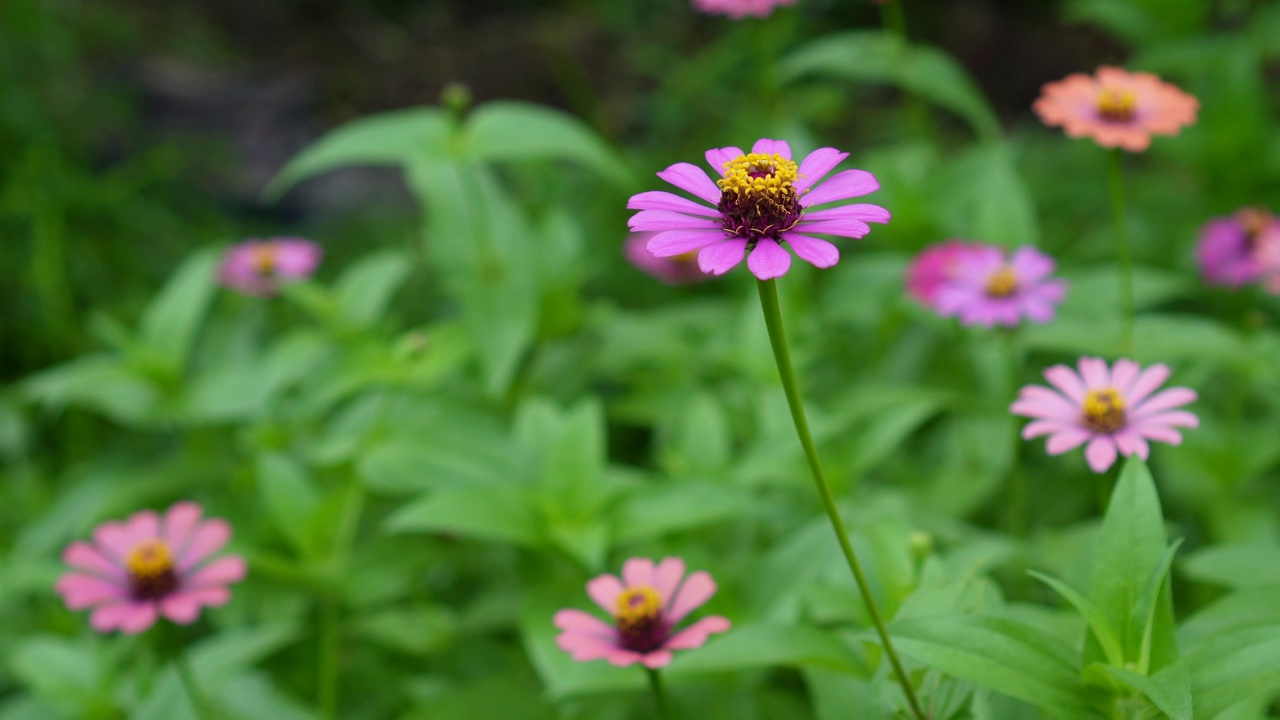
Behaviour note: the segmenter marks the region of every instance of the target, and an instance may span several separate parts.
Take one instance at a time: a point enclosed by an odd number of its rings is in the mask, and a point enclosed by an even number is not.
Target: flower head
[[[624,246],[624,255],[633,266],[667,284],[676,285],[697,282],[709,278],[698,266],[696,253],[689,253],[668,257],[656,257],[646,249],[647,242],[657,233],[648,232],[644,233],[633,233],[628,236]]]
[[[1231,217],[1214,219],[1204,226],[1196,250],[1196,256],[1203,276],[1207,282],[1237,288],[1259,279],[1262,273],[1260,253],[1266,243],[1262,242],[1265,237],[1280,235],[1280,223],[1265,209],[1245,208],[1238,211]]]
[[[948,240],[925,249],[916,255],[907,267],[906,280],[908,294],[925,306],[936,309],[936,300],[939,292],[945,284],[954,278],[960,269],[962,258],[983,245],[959,240]]]
[[[612,625],[580,610],[566,609],[556,613],[552,622],[562,631],[557,637],[557,644],[577,661],[604,659],[616,666],[626,666],[639,662],[650,668],[663,667],[671,661],[673,650],[697,648],[704,644],[710,634],[727,631],[731,624],[726,618],[715,616],[705,617],[678,631],[676,627],[687,615],[705,603],[716,592],[716,585],[708,573],[701,571],[685,576],[685,565],[680,558],[669,557],[656,564],[650,559],[632,558],[624,564],[621,579],[611,574],[602,575],[587,583],[587,593],[612,619]]]
[[[930,288],[931,304],[942,316],[958,317],[963,324],[990,327],[997,324],[1011,327],[1019,324],[1024,318],[1034,323],[1047,323],[1053,319],[1056,306],[1065,296],[1065,281],[1049,277],[1056,266],[1050,257],[1031,247],[1019,248],[1010,255],[1002,247],[977,244],[953,248],[946,259],[945,277]]]
[[[1143,151],[1149,146],[1151,135],[1176,135],[1181,127],[1195,123],[1199,103],[1195,98],[1149,73],[1130,73],[1122,69],[1103,66],[1092,76],[1076,73],[1060,81],[1046,84],[1032,107],[1045,124],[1053,126],[1062,126],[1069,137],[1091,136],[1102,147],[1120,147],[1132,152]]]
[[[692,0],[693,8],[705,13],[727,15],[736,20],[749,16],[760,17],[765,17],[771,14],[776,7],[795,4],[795,0]]]
[[[832,243],[806,234],[811,233],[861,238],[871,230],[867,222],[887,223],[891,215],[882,206],[856,203],[812,212],[812,207],[872,193],[880,186],[868,171],[846,169],[819,185],[819,181],[848,155],[833,148],[816,149],[797,166],[786,142],[761,138],[748,154],[735,147],[713,149],[706,152],[707,161],[721,176],[714,183],[703,170],[689,163],[677,163],[657,176],[700,199],[705,205],[668,192],[652,191],[632,196],[627,208],[639,210],[628,222],[633,231],[656,231],[646,248],[657,257],[673,257],[697,251],[699,267],[705,272],[721,276],[748,256],[748,267],[761,281],[781,276],[789,270],[792,259],[782,244],[789,246],[799,257],[822,269],[838,263],[840,253]]]
[[[1010,409],[1015,414],[1035,419],[1022,430],[1024,440],[1048,434],[1047,453],[1057,455],[1087,443],[1085,454],[1089,466],[1096,472],[1102,473],[1113,464],[1119,453],[1127,456],[1136,454],[1145,461],[1148,456],[1148,439],[1176,445],[1181,443],[1181,435],[1175,427],[1198,427],[1198,416],[1179,408],[1197,399],[1196,393],[1189,388],[1175,387],[1156,392],[1171,373],[1167,366],[1158,363],[1144,370],[1136,363],[1122,358],[1109,367],[1103,359],[1086,357],[1079,360],[1079,373],[1062,364],[1046,369],[1044,375],[1054,389],[1032,385],[1023,387]]]
[[[1274,226],[1259,238],[1255,255],[1261,277],[1262,285],[1265,291],[1274,295],[1280,295],[1280,227]]]
[[[231,525],[220,519],[201,520],[203,508],[189,501],[174,504],[162,517],[149,510],[138,512],[122,523],[106,522],[94,530],[92,543],[77,541],[64,550],[63,559],[72,569],[58,580],[55,587],[70,610],[94,608],[89,622],[96,631],[107,632],[118,629],[126,634],[136,634],[152,626],[161,614],[175,623],[188,624],[196,620],[202,606],[219,607],[230,600],[229,584],[242,580],[247,570],[243,559],[233,555],[211,558],[231,537]]]
[[[316,243],[300,238],[273,238],[265,240],[249,239],[233,246],[224,253],[219,271],[219,282],[248,295],[267,296],[276,294],[280,282],[306,278],[312,274],[321,261],[323,251]]]

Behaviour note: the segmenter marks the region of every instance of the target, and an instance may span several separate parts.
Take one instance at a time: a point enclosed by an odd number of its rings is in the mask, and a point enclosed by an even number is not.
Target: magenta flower
[[[771,14],[776,7],[795,4],[795,0],[692,0],[693,8],[705,13],[727,15],[734,19],[741,19],[748,16],[765,17]]]
[[[1145,370],[1131,360],[1119,359],[1111,368],[1102,358],[1079,359],[1079,373],[1062,364],[1046,369],[1044,375],[1055,389],[1031,385],[1023,387],[1010,409],[1015,414],[1035,418],[1022,431],[1024,440],[1047,435],[1046,452],[1056,456],[1088,442],[1085,453],[1088,464],[1097,473],[1105,472],[1114,462],[1118,453],[1128,456],[1136,454],[1145,461],[1148,456],[1148,439],[1178,445],[1182,438],[1176,427],[1199,427],[1196,414],[1178,408],[1196,400],[1196,391],[1182,387],[1174,387],[1155,393],[1171,373],[1167,365],[1157,364]]]
[[[261,296],[273,295],[278,291],[279,283],[306,278],[313,274],[322,259],[322,250],[316,243],[300,238],[272,238],[265,241],[250,239],[234,245],[225,252],[219,270],[219,282],[248,295]]]
[[[639,662],[650,668],[659,668],[671,662],[673,650],[698,648],[703,645],[710,634],[727,631],[731,624],[725,617],[713,616],[704,618],[677,632],[674,627],[691,612],[707,602],[716,591],[716,585],[708,573],[701,571],[685,576],[685,564],[680,558],[668,557],[656,565],[651,559],[632,558],[624,564],[621,580],[612,574],[600,575],[586,584],[588,595],[614,619],[611,625],[581,610],[565,609],[556,613],[553,622],[562,631],[557,637],[557,644],[577,661],[604,659],[616,666],[626,666]]]
[[[1034,323],[1048,323],[1054,318],[1056,305],[1062,301],[1066,288],[1064,280],[1049,278],[1056,265],[1050,257],[1029,246],[1020,247],[1010,255],[1002,247],[986,245],[973,245],[961,250],[953,250],[946,276],[932,289],[933,307],[943,316],[958,317],[962,324],[990,327],[996,324],[1012,327],[1018,325],[1024,318]]]
[[[950,240],[928,247],[916,255],[907,267],[906,280],[908,294],[925,306],[936,309],[936,298],[943,285],[955,277],[960,268],[960,261],[967,254],[983,246],[979,244],[958,240]]]
[[[678,285],[702,281],[709,277],[698,268],[696,252],[670,257],[656,257],[646,249],[647,243],[656,233],[630,233],[624,245],[624,256],[633,266],[667,284]]]
[[[138,512],[122,523],[106,522],[93,531],[93,543],[76,541],[67,548],[62,558],[73,569],[60,578],[54,587],[70,610],[94,608],[89,623],[99,633],[118,629],[127,634],[136,634],[152,626],[160,615],[178,624],[189,624],[197,618],[202,606],[218,607],[230,601],[229,584],[242,580],[247,571],[243,558],[232,555],[209,559],[231,539],[231,526],[220,518],[201,521],[202,507],[189,501],[174,504],[162,518],[150,510]]]
[[[657,176],[702,200],[705,205],[669,192],[651,191],[632,196],[627,208],[639,210],[628,222],[633,231],[656,231],[646,248],[657,257],[672,257],[698,251],[698,263],[703,272],[720,275],[737,266],[749,252],[747,263],[752,273],[762,281],[779,277],[789,270],[792,259],[781,243],[786,243],[799,257],[822,269],[838,263],[840,253],[832,243],[803,233],[859,238],[870,232],[869,222],[887,223],[891,216],[885,208],[869,204],[853,204],[813,211],[812,207],[865,195],[880,188],[873,175],[863,170],[848,170],[838,173],[819,186],[819,181],[848,155],[833,148],[821,148],[809,154],[798,166],[792,159],[788,143],[761,138],[748,154],[735,147],[707,150],[705,159],[722,176],[714,183],[705,172],[690,163],[676,163]]]
[[[1204,226],[1195,252],[1205,282],[1237,288],[1259,279],[1262,271],[1257,254],[1260,239],[1265,235],[1280,233],[1280,223],[1265,209],[1246,208],[1240,210],[1230,217],[1214,219]]]

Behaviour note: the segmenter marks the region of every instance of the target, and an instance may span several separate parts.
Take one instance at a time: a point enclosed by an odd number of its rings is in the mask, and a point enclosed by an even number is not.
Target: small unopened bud
[[[934,538],[930,533],[922,531],[914,531],[910,534],[908,543],[910,552],[914,560],[918,563],[922,562],[933,553],[934,547]]]
[[[452,82],[445,85],[441,92],[441,103],[450,113],[456,121],[461,121],[473,102],[473,97],[469,87],[462,83]]]

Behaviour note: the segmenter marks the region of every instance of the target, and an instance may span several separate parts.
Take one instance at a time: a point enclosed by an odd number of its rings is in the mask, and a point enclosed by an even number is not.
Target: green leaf
[[[749,512],[754,506],[752,494],[743,488],[720,484],[681,482],[673,482],[643,488],[628,494],[613,510],[612,515],[615,538],[620,542],[628,542],[682,532],[741,517]]]
[[[1182,658],[1151,677],[1122,668],[1106,667],[1105,671],[1124,684],[1142,693],[1171,720],[1193,720],[1193,708],[1191,684],[1189,672],[1190,664],[1186,658]]]
[[[1069,712],[1086,713],[1088,709],[1078,671],[1078,652],[1033,626],[1006,618],[984,615],[961,615],[926,618],[896,622],[889,627],[897,650],[919,662],[973,683],[1028,702],[1057,714]]]
[[[53,636],[33,635],[23,639],[21,643],[13,647],[6,663],[14,676],[34,694],[63,707],[78,707],[89,700],[101,679],[101,672],[95,654],[86,652],[83,647],[71,641]]]
[[[1178,628],[1178,642],[1190,651],[1194,651],[1220,637],[1249,629],[1280,626],[1280,602],[1275,601],[1280,590],[1276,585],[1242,590],[1225,596],[1198,612]]]
[[[381,318],[393,296],[410,274],[412,266],[410,259],[403,251],[382,251],[366,257],[345,271],[338,280],[335,288],[341,315],[350,324],[360,327],[372,324]]]
[[[299,636],[298,627],[292,623],[275,623],[222,632],[197,644],[189,650],[193,672],[200,678],[202,688],[212,692],[218,690],[237,675],[296,641]]]
[[[173,372],[180,372],[185,366],[201,324],[216,290],[216,269],[219,259],[217,251],[205,250],[192,255],[176,271],[159,294],[147,307],[140,322],[139,341],[148,349],[156,354]]]
[[[979,136],[989,139],[999,138],[1001,126],[978,87],[962,66],[941,50],[921,45],[906,45],[895,35],[878,31],[855,31],[827,35],[804,45],[782,59],[778,66],[779,76],[786,82],[793,82],[804,77],[813,76],[847,80],[893,83],[965,118]]]
[[[1270,586],[1280,586],[1280,546],[1268,544],[1242,544],[1238,545],[1216,545],[1200,549],[1187,556],[1181,563],[1182,570],[1188,577],[1203,582],[1235,588],[1250,588]]]
[[[1170,591],[1169,577],[1175,555],[1183,540],[1179,539],[1170,545],[1151,571],[1146,585],[1133,611],[1133,629],[1138,630],[1139,634],[1135,639],[1140,649],[1137,664],[1139,671],[1145,673],[1149,672],[1154,639],[1158,636],[1172,637],[1173,629],[1171,612],[1167,617],[1156,612],[1163,594],[1167,595]],[[1163,620],[1169,623],[1168,627],[1161,628],[1156,626]]]
[[[541,536],[539,518],[525,493],[516,488],[473,488],[469,489],[445,489],[431,493],[410,503],[391,514],[383,525],[391,533],[413,532],[444,533],[456,534],[469,538],[534,546],[539,543]]]
[[[1068,584],[1050,576],[1031,570],[1028,574],[1046,584],[1077,609],[1090,625],[1095,637],[1103,649],[1109,664],[1116,667],[1123,666],[1125,661],[1124,652],[1116,633],[1110,622],[1100,609]]]
[[[160,394],[153,383],[127,365],[121,358],[104,355],[90,355],[41,371],[25,380],[21,387],[23,394],[32,400],[53,408],[80,406],[102,414],[122,424],[144,424],[155,420],[161,400]]]
[[[268,186],[266,193],[269,197],[277,198],[298,182],[311,176],[342,167],[357,165],[400,165],[412,157],[428,157],[449,156],[450,121],[446,112],[435,108],[415,108],[384,113],[353,121],[330,132],[295,156],[277,175]]]
[[[1266,692],[1274,693],[1280,690],[1280,625],[1263,628],[1253,628],[1219,637],[1191,656],[1191,678],[1196,718],[1212,718],[1239,702],[1255,694]]]
[[[310,522],[320,502],[319,494],[311,478],[305,469],[292,458],[276,452],[263,452],[257,458],[257,472],[259,493],[266,511],[276,528],[303,557],[315,557],[321,549]]]
[[[552,108],[528,103],[503,101],[488,103],[477,108],[467,120],[466,133],[469,156],[481,160],[563,160],[580,164],[594,171],[623,191],[631,190],[636,181],[625,163],[587,126],[578,119]]]
[[[939,174],[933,186],[937,209],[948,232],[954,235],[979,239],[1011,248],[1039,243],[1041,234],[1033,197],[1017,168],[1008,147],[1003,142],[986,142],[967,149],[948,164],[945,171]]]
[[[731,627],[725,634],[712,636],[707,645],[695,651],[677,655],[669,667],[670,674],[733,672],[784,666],[793,668],[816,667],[853,675],[865,675],[867,672],[847,645],[832,633],[808,626],[765,623],[758,623]]]

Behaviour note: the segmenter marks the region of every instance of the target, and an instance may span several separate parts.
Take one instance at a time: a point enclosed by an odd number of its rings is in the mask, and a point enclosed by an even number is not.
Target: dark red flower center
[[[617,601],[615,616],[620,644],[625,648],[636,652],[647,653],[659,648],[668,640],[670,628],[663,616],[661,598],[655,590],[648,586],[626,588],[620,595]]]
[[[156,600],[172,593],[177,590],[179,584],[168,545],[164,541],[157,539],[140,541],[129,553],[125,562],[129,575],[131,596],[136,600]]]
[[[753,243],[764,237],[777,239],[780,233],[788,231],[799,222],[802,212],[794,182],[799,175],[796,163],[777,154],[749,153],[724,163],[725,177],[717,182],[722,192],[718,207],[726,230]]]

